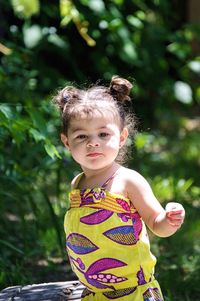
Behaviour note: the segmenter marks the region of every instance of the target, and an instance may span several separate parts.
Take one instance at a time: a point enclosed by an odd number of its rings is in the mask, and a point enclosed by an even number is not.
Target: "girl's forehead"
[[[98,116],[90,116],[90,118],[86,117],[81,117],[71,120],[69,126],[69,132],[73,132],[81,130],[90,130],[103,129],[101,130],[108,128],[106,129],[113,128],[120,128],[120,125],[118,121],[114,116],[106,116],[100,115]]]
[[[112,108],[100,107],[102,108],[97,107],[95,108],[91,106],[90,107],[86,106],[81,110],[76,110],[76,108],[74,108],[70,117],[70,124],[75,123],[73,122],[78,122],[80,123],[85,121],[88,122],[93,122],[95,123],[98,119],[99,123],[101,121],[105,123],[112,121],[112,123],[114,123],[119,124],[120,118],[119,113],[114,110],[110,109]]]
[[[70,127],[71,127],[78,124],[79,125],[83,124],[85,125],[87,124],[91,126],[94,126],[98,124],[98,126],[106,127],[106,126],[110,124],[114,124],[118,125],[118,121],[113,118],[106,117],[102,116],[96,116],[92,117],[92,115],[90,118],[86,118],[82,117],[83,118],[77,118],[70,121]]]

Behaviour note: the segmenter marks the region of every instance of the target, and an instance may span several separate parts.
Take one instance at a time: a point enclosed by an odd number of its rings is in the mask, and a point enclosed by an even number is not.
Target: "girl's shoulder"
[[[144,177],[137,171],[136,170],[124,167],[122,167],[120,171],[121,176],[127,180],[125,181],[131,181],[135,182],[146,181]]]
[[[124,167],[121,170],[121,176],[123,180],[126,184],[127,191],[128,190],[136,190],[145,189],[149,188],[149,184],[145,178],[138,172],[135,170]]]

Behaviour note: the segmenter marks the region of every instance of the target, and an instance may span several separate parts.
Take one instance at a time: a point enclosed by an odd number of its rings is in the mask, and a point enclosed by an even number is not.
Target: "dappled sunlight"
[[[130,137],[127,142],[129,149],[127,165],[141,173],[150,183],[156,196],[164,206],[169,201],[177,201],[183,204],[186,209],[186,217],[184,226],[172,237],[161,239],[150,233],[153,251],[158,258],[157,277],[162,286],[166,301],[195,300],[199,299],[200,263],[200,224],[199,220],[200,208],[199,168],[200,162],[200,141],[199,137],[200,125],[199,111],[200,93],[199,77],[200,73],[200,25],[189,17],[187,9],[182,2],[176,1],[143,0],[131,1],[120,0],[106,1],[87,0],[51,2],[21,0],[17,1],[1,1],[0,84],[1,91],[0,112],[0,134],[1,138],[0,153],[0,212],[1,216],[0,239],[1,254],[0,261],[0,278],[1,288],[14,285],[22,285],[47,281],[62,281],[76,279],[70,267],[65,247],[63,218],[69,207],[68,195],[71,179],[80,172],[79,166],[73,161],[69,150],[65,149],[60,140],[61,126],[59,120],[59,113],[51,100],[59,88],[76,83],[81,89],[94,83],[100,85],[110,80],[112,76],[117,74],[130,80],[133,84],[132,101],[127,104],[127,109],[137,114],[138,131],[134,138]],[[44,290],[41,285],[37,292]]]

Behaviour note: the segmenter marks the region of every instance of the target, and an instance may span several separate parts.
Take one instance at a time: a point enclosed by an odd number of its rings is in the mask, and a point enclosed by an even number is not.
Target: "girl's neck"
[[[84,177],[83,177],[81,182],[82,182],[80,186],[83,186],[84,188],[88,186],[92,186],[91,187],[95,185],[95,186],[103,184],[106,180],[120,168],[120,166],[118,163],[114,162],[112,164],[101,169],[97,170],[88,170],[83,167],[82,168],[84,173]]]

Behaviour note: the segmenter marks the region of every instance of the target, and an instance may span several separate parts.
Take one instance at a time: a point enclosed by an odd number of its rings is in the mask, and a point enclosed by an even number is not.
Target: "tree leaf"
[[[7,119],[11,119],[13,115],[10,107],[6,104],[0,104],[0,110],[4,115]]]
[[[25,26],[23,29],[24,38],[24,42],[27,48],[32,48],[38,45],[39,41],[41,40],[43,35],[42,32],[42,31],[39,25],[33,25],[29,27]]]
[[[43,140],[45,140],[46,137],[41,133],[37,130],[33,128],[32,127],[29,131],[30,134],[32,135],[36,142]]]
[[[11,3],[13,7],[15,13],[18,17],[25,18],[29,18],[34,14],[40,13],[39,12],[40,8],[40,4],[39,0],[11,0]]]
[[[57,150],[55,146],[49,142],[45,144],[44,147],[48,155],[53,159],[56,157],[60,159],[61,159],[61,157]]]
[[[192,102],[192,90],[190,86],[186,83],[181,81],[177,81],[174,86],[175,97],[181,102],[187,104],[193,103]]]

